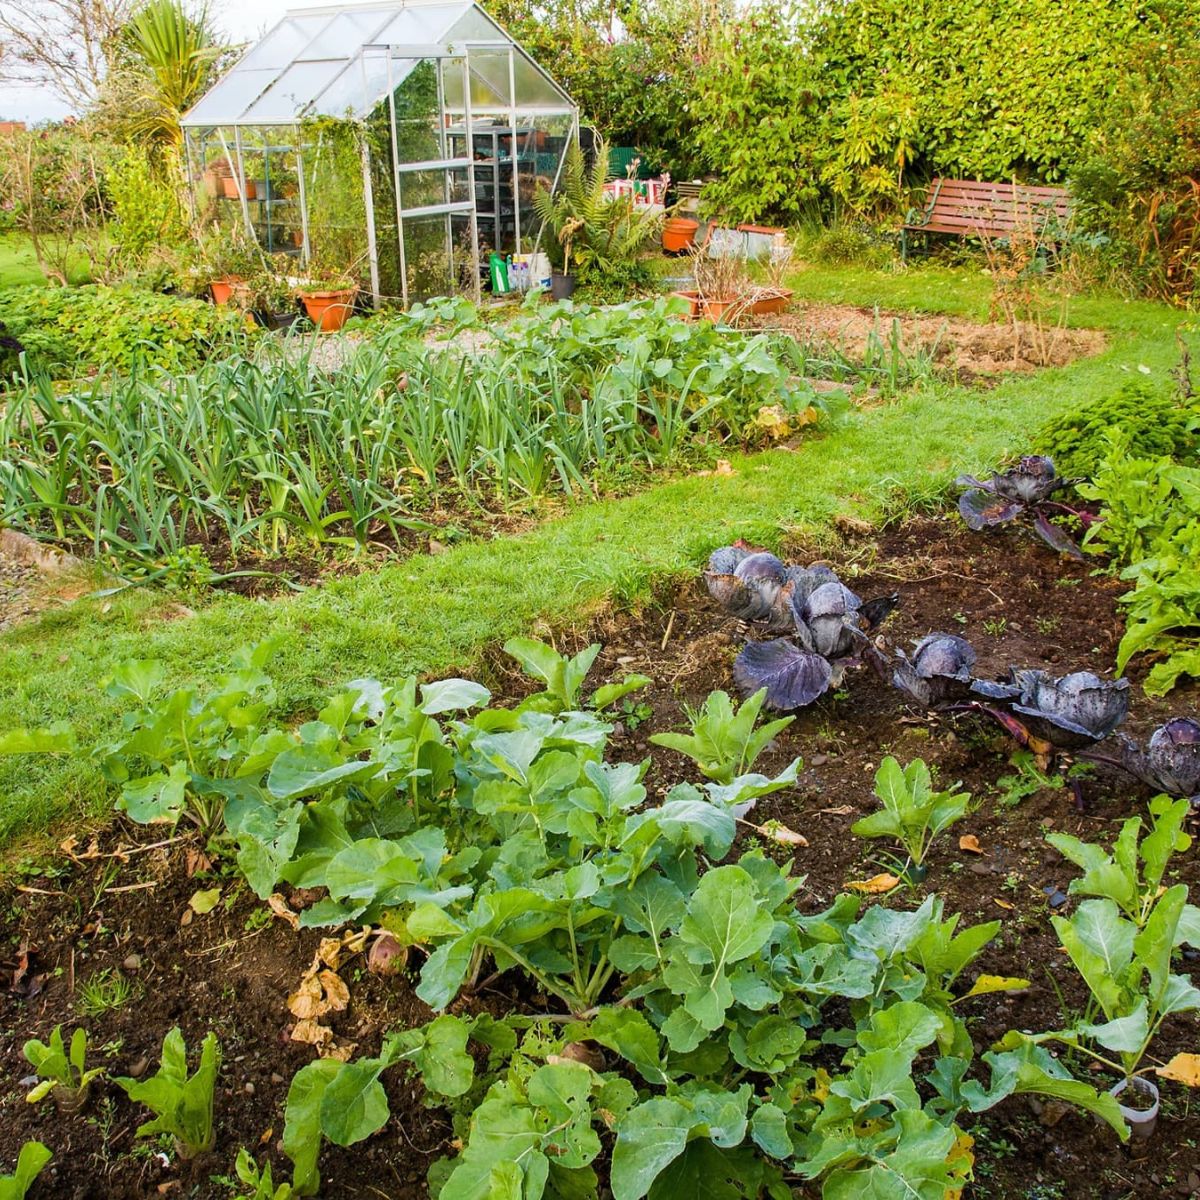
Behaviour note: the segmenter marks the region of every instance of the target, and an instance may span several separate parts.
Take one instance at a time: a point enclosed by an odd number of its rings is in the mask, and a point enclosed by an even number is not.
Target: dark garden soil
[[[288,1038],[294,1023],[286,1004],[319,945],[318,931],[295,932],[226,874],[208,873],[194,843],[117,823],[97,831],[75,830],[69,854],[13,867],[0,887],[0,1170],[10,1167],[23,1140],[38,1137],[56,1156],[31,1198],[227,1197],[212,1175],[230,1175],[239,1145],[272,1159],[279,1180],[290,1176],[279,1146],[288,1081],[315,1052]],[[883,755],[926,758],[944,787],[960,779],[979,807],[934,847],[926,885],[967,923],[998,919],[1003,929],[977,968],[1032,980],[1028,992],[969,1001],[973,1036],[981,1052],[1008,1028],[1055,1029],[1084,999],[1050,929],[1048,889],[1065,891],[1075,871],[1041,840],[1050,828],[1107,841],[1122,818],[1144,810],[1145,790],[1104,772],[1085,780],[1082,812],[1064,788],[1044,788],[1011,803],[1009,746],[975,716],[932,719],[910,709],[865,670],[848,679],[841,693],[801,714],[757,765],[772,772],[800,754],[805,764],[797,788],[762,800],[749,821],[778,820],[809,840],[790,852],[806,881],[798,901],[809,912],[825,907],[848,881],[866,879],[882,868],[871,859],[879,847],[851,836],[848,826],[874,807],[871,778]],[[898,590],[902,604],[883,631],[890,645],[902,645],[936,628],[962,633],[977,646],[980,673],[1001,673],[1010,664],[1105,671],[1121,631],[1117,582],[1059,557],[1023,534],[969,535],[955,519],[920,520],[884,534],[850,536],[825,556],[864,598]],[[1200,1117],[1182,1086],[1163,1082],[1163,1112],[1148,1148],[1123,1148],[1107,1128],[1057,1106],[1010,1099],[976,1126],[976,1180],[966,1194],[991,1200],[1102,1200],[1200,1195]],[[652,758],[648,783],[655,792],[695,776],[689,761],[649,744],[649,733],[681,726],[685,705],[698,706],[712,688],[732,688],[731,664],[743,637],[695,582],[639,614],[608,614],[587,628],[559,633],[560,650],[604,641],[593,682],[644,671],[655,684],[634,697],[609,746],[613,759]],[[178,1023],[191,1047],[213,1028],[225,1051],[217,1098],[217,1149],[190,1165],[133,1136],[142,1114],[113,1085],[99,1085],[86,1114],[69,1118],[25,1103],[23,1040],[47,1034],[59,1022],[88,1028],[95,1058],[115,1074],[154,1071],[163,1034]],[[424,1174],[431,1160],[450,1151],[449,1119],[420,1103],[419,1086],[387,1073],[393,1115],[382,1133],[349,1151],[327,1146],[321,1157],[325,1197],[424,1197]],[[340,1044],[373,1053],[384,1031],[428,1019],[407,978],[375,979],[352,949],[339,969],[351,992],[348,1008],[325,1019]],[[1197,690],[1180,689],[1167,703],[1150,701],[1135,687],[1127,730],[1143,734],[1171,713],[1196,711]],[[89,984],[105,971],[128,982],[133,996],[113,1011],[82,1016]],[[516,997],[506,975],[460,1007],[501,1012],[537,999]],[[1183,1016],[1168,1026],[1153,1051],[1160,1059],[1197,1047],[1197,1023]],[[499,697],[517,699],[529,686],[498,654],[484,672]],[[190,913],[189,897],[219,885],[222,901],[204,916]],[[1200,892],[1195,850],[1180,855],[1178,877]],[[904,907],[920,900],[900,890],[882,902]],[[962,833],[976,837],[981,855],[958,848]],[[1185,962],[1200,983],[1200,962]]]

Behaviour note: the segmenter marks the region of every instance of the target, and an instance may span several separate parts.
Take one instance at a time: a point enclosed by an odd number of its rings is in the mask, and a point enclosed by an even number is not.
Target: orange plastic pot
[[[783,313],[790,303],[793,293],[791,289],[778,289],[772,294],[760,297],[750,304],[750,312],[755,315],[765,315]]]
[[[225,305],[229,303],[232,297],[235,285],[243,282],[237,277],[227,277],[210,281],[210,288],[215,305]]]
[[[231,175],[221,178],[221,184],[224,198],[237,199],[239,194],[236,180]]]
[[[662,246],[664,251],[670,253],[682,253],[694,245],[699,226],[698,221],[692,219],[675,217],[667,219],[664,223],[662,233]]]
[[[307,292],[300,294],[306,313],[318,330],[325,332],[335,332],[341,329],[353,310],[353,305],[358,289],[354,287],[340,290]]]

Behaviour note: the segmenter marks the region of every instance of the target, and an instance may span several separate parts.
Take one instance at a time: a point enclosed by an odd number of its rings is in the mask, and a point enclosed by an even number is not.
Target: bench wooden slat
[[[1029,225],[1040,226],[1055,218],[1064,222],[1070,217],[1070,197],[1066,189],[1042,185],[1029,185],[936,178],[930,188],[930,199],[923,211],[923,220],[906,222],[903,229],[931,233],[941,233],[964,237],[989,233],[1004,235]]]

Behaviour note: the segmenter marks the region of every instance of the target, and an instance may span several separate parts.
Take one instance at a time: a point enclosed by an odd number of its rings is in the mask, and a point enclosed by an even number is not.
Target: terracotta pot
[[[734,297],[729,299],[705,298],[701,300],[701,315],[715,324],[720,324],[728,317],[745,314],[746,305],[741,299]]]
[[[214,302],[218,305],[225,305],[229,303],[232,297],[235,285],[241,283],[240,278],[231,276],[210,281],[210,288]]]
[[[345,289],[326,291],[300,292],[300,298],[304,305],[306,313],[318,330],[325,332],[335,332],[341,329],[352,312],[354,300],[358,290],[357,286]]]
[[[686,318],[693,320],[699,318],[701,311],[701,302],[700,293],[696,291],[677,291],[670,294],[687,302],[690,308]]]
[[[782,313],[786,310],[790,303],[793,294],[792,289],[778,289],[775,293],[761,297],[752,303],[749,310],[753,315],[762,315]]]
[[[664,251],[668,253],[682,253],[694,245],[700,222],[689,218],[675,217],[667,219],[664,223],[662,233],[662,246]]]
[[[233,199],[237,199],[239,195],[237,184],[235,179],[231,176],[226,176],[221,179],[222,192],[225,198]]]

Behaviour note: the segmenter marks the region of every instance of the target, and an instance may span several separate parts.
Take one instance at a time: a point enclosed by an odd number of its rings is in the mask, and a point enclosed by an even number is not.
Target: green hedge
[[[906,188],[935,174],[994,180],[1019,178],[1061,182],[1079,156],[1096,117],[1125,65],[1126,46],[1141,32],[1159,27],[1164,0],[903,0],[846,0],[812,10],[793,7],[789,0],[765,0],[725,27],[716,51],[697,75],[690,116],[699,120],[702,155],[718,179],[705,195],[735,219],[798,218],[813,204],[846,206],[864,215],[880,215],[902,209]]]
[[[143,291],[95,286],[60,288],[28,286],[0,290],[0,320],[3,343],[0,349],[0,370],[6,379],[17,369],[22,348],[32,364],[58,375],[109,369],[127,372],[138,362],[174,370],[190,370],[214,350],[223,349],[248,332],[240,311],[215,307],[207,302]]]

